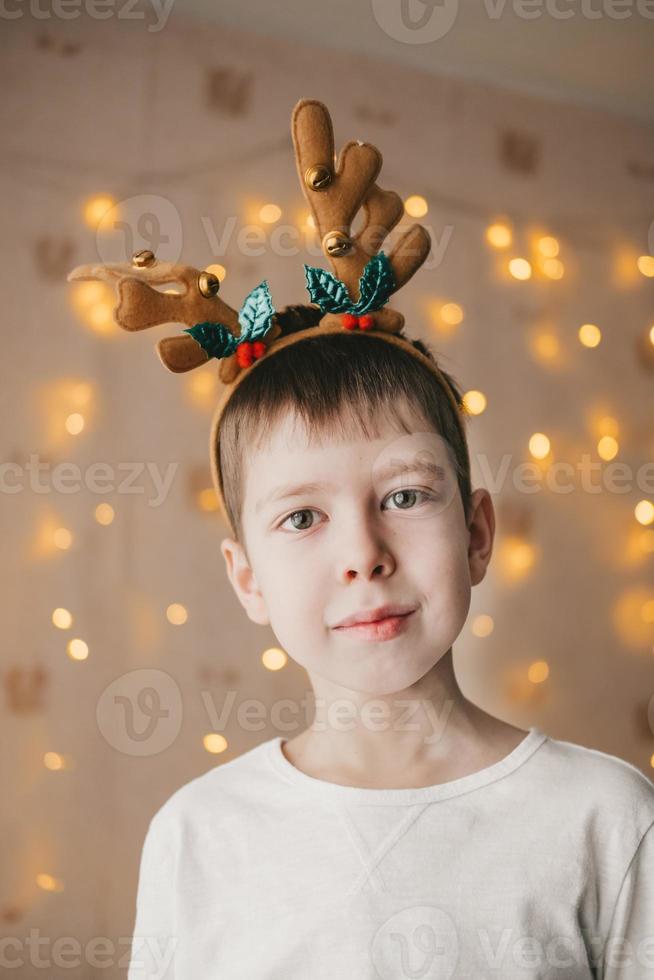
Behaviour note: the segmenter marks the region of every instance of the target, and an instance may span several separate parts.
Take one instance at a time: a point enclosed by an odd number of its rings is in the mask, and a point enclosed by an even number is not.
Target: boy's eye
[[[415,488],[409,488],[395,491],[390,494],[387,499],[402,497],[408,497],[410,502],[418,495],[428,500],[435,500],[434,495],[425,491]],[[287,522],[291,521],[294,530],[306,530],[312,525],[300,525],[300,522],[296,522],[292,520],[299,516],[319,512],[310,508],[306,508],[291,512],[279,526],[282,529]],[[410,503],[409,506],[401,506],[392,509],[406,510],[412,509]]]

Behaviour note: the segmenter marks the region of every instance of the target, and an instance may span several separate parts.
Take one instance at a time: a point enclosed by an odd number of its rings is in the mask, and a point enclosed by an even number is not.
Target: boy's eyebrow
[[[398,474],[419,473],[434,479],[443,480],[446,476],[446,469],[441,465],[429,460],[417,459],[413,461],[394,460],[376,474],[376,479],[384,480]],[[307,482],[294,486],[278,486],[266,497],[259,500],[255,507],[255,512],[259,513],[264,506],[285,499],[323,490],[330,490],[334,488],[334,484],[327,482]]]

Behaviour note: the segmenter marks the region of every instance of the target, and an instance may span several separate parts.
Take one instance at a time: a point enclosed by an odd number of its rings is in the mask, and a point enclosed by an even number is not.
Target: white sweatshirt
[[[376,789],[344,786],[307,776],[285,759],[279,735],[181,786],[156,812],[147,830],[141,860],[129,980],[451,980],[654,980],[654,784],[635,767],[613,756],[550,737],[533,727],[519,745],[500,762],[454,781],[422,788]]]

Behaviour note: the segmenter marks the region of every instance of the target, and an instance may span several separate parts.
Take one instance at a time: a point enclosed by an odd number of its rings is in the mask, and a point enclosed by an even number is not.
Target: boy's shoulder
[[[231,820],[238,819],[240,813],[245,816],[254,803],[264,797],[274,795],[275,789],[279,791],[272,768],[268,764],[268,755],[274,738],[259,744],[230,760],[219,764],[202,774],[191,779],[172,793],[152,816],[150,826],[154,831],[175,826],[188,829],[191,823],[201,826],[207,822],[215,826],[216,820],[227,819]]]
[[[548,737],[538,754],[544,796],[558,804],[561,809],[572,808],[578,814],[583,814],[586,821],[633,828],[636,837],[642,836],[654,821],[654,783],[638,768],[620,757],[565,740]]]

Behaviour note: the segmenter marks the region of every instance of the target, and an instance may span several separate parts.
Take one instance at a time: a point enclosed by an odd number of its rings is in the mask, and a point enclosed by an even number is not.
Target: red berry
[[[342,316],[342,323],[344,328],[350,330],[355,329],[357,325],[358,319],[355,315],[348,313],[344,313]]]
[[[360,329],[364,330],[371,329],[374,323],[374,319],[372,315],[368,314],[359,317],[359,325]]]
[[[243,342],[237,347],[236,352],[237,362],[241,368],[249,367],[252,363],[253,358],[252,355],[252,344],[249,342]]]
[[[253,354],[255,359],[257,359],[263,355],[267,349],[265,343],[262,341],[255,341],[252,346],[253,346]]]

